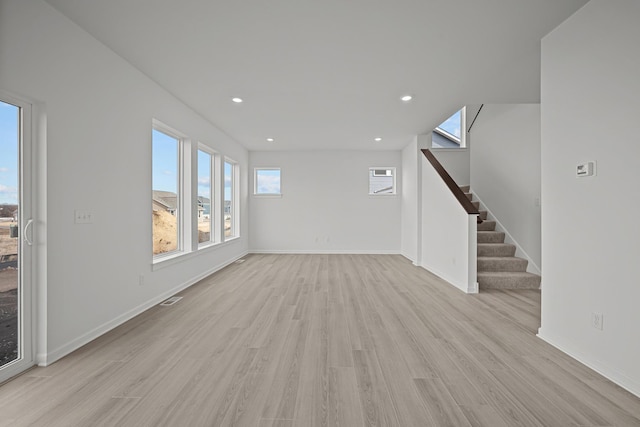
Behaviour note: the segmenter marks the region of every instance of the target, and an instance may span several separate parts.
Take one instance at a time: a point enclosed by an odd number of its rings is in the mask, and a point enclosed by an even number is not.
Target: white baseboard
[[[401,255],[398,250],[302,250],[298,249],[290,250],[275,250],[253,249],[249,251],[249,253],[258,254],[332,254],[375,255]]]
[[[412,263],[413,265],[418,266],[418,265],[417,261],[413,258],[409,256],[401,251],[399,254],[401,255]]]
[[[75,339],[47,353],[38,353],[36,357],[36,363],[40,366],[46,366],[51,364],[106,333],[163,301],[169,297],[191,286],[206,277],[225,267],[248,254],[246,250],[244,253],[214,267],[198,275],[163,293],[158,295],[115,318],[97,327]]]
[[[415,264],[420,267],[444,281],[454,287],[468,294],[473,294],[478,293],[478,284],[477,282],[471,285],[463,284],[457,285],[455,281],[448,277],[449,276],[438,271],[420,264],[421,265]]]
[[[586,357],[581,356],[579,351],[576,351],[571,344],[561,344],[558,339],[554,338],[548,334],[540,327],[537,336],[539,338],[591,369],[638,397],[640,397],[640,382],[629,377],[623,373],[603,362]]]
[[[506,227],[504,227],[500,221],[482,201],[479,196],[475,193],[473,193],[473,189],[471,189],[472,194],[480,203],[483,209],[487,211],[488,216],[491,220],[496,221],[496,230],[500,231],[505,233],[505,243],[509,243],[516,246],[516,256],[527,259],[528,263],[527,267],[527,271],[531,273],[536,274],[540,276],[542,275],[540,267],[539,267],[513,237],[509,232]]]

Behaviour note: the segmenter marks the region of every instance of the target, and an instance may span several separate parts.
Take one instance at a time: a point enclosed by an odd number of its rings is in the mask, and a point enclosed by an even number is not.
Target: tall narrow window
[[[198,242],[200,246],[214,241],[214,229],[213,224],[214,216],[212,207],[213,203],[213,169],[213,155],[208,152],[202,150],[198,150],[197,181],[198,194],[197,201],[197,212]]]
[[[237,182],[236,184],[237,166],[234,162],[227,160],[224,163],[224,234],[225,238],[235,237],[238,235],[237,222],[238,214],[237,209],[236,190]]]
[[[180,148],[180,139],[165,132],[154,128],[152,132],[152,197],[153,215],[152,219],[153,225],[153,255],[155,256],[180,250]]]

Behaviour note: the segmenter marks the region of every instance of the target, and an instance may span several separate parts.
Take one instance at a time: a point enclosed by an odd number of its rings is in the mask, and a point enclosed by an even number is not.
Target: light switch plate
[[[75,224],[89,224],[93,223],[93,216],[92,212],[84,210],[75,210],[74,213],[74,220]]]

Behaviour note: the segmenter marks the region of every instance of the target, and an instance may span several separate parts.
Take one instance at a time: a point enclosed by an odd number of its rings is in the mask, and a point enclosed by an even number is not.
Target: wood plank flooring
[[[538,291],[486,291],[478,295],[466,295],[398,255],[250,255],[243,264],[233,264],[181,293],[184,298],[172,307],[157,306],[47,368],[36,368],[0,387],[0,426],[491,426],[640,426],[640,400],[535,337],[539,325],[540,295]]]

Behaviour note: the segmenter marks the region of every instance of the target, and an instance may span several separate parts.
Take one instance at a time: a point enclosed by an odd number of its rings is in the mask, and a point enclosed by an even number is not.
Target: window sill
[[[187,259],[201,255],[225,246],[225,244],[229,243],[240,238],[239,236],[227,238],[224,242],[212,242],[203,246],[199,246],[197,250],[189,252],[179,252],[164,256],[161,256],[153,259],[152,266],[152,271],[156,271],[182,262]]]
[[[253,194],[253,197],[258,198],[282,198],[282,194]]]
[[[435,152],[442,151],[446,151],[450,152],[455,151],[467,151],[468,149],[468,147],[463,147],[461,148],[428,148],[432,151]]]
[[[154,257],[152,263],[152,272],[157,270],[177,263],[184,257],[190,254],[192,252],[185,252],[182,251],[163,256]]]

